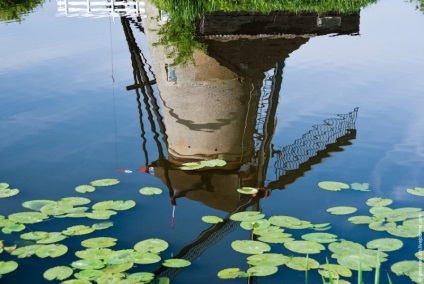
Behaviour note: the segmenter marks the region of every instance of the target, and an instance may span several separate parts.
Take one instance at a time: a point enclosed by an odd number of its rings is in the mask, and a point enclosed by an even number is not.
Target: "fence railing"
[[[138,0],[106,0],[102,1],[80,0],[57,0],[58,9],[59,15],[62,15],[70,17],[111,17],[122,17],[137,16],[144,15],[145,11],[145,2]]]

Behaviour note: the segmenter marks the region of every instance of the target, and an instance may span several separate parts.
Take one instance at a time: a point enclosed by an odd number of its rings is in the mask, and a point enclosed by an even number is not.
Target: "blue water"
[[[56,2],[47,2],[24,17],[22,22],[0,23],[0,181],[20,189],[20,193],[13,197],[0,199],[0,216],[22,211],[21,202],[34,199],[58,199],[69,196],[81,196],[73,188],[99,178],[118,178],[122,183],[110,188],[102,188],[85,196],[95,202],[113,199],[134,199],[138,205],[111,218],[115,227],[86,236],[68,238],[65,243],[70,248],[67,256],[56,259],[20,258],[18,271],[2,276],[0,283],[49,283],[41,277],[44,270],[57,265],[67,265],[76,259],[72,253],[81,249],[80,242],[88,237],[109,236],[120,239],[115,249],[131,248],[137,242],[147,238],[161,238],[168,241],[171,246],[160,256],[164,259],[177,255],[180,250],[194,241],[209,225],[202,222],[200,217],[207,215],[227,216],[228,212],[207,206],[193,198],[178,198],[175,210],[175,223],[172,229],[172,207],[166,185],[155,175],[144,173],[123,174],[115,168],[135,170],[160,158],[157,141],[165,146],[161,136],[156,141],[147,117],[143,117],[146,133],[142,137],[136,93],[125,88],[134,83],[131,57],[120,20],[108,18],[70,18],[58,15]],[[277,150],[291,144],[325,119],[348,113],[357,107],[356,137],[340,151],[331,153],[282,190],[274,189],[271,196],[260,201],[260,207],[266,215],[290,215],[316,223],[332,222],[331,234],[364,244],[371,239],[391,236],[386,233],[370,231],[366,226],[349,224],[347,217],[330,215],[324,211],[331,206],[348,205],[358,207],[357,215],[368,214],[365,200],[376,196],[394,199],[393,207],[423,207],[424,198],[407,194],[405,188],[424,187],[424,133],[423,94],[424,38],[422,32],[424,13],[416,8],[417,3],[389,0],[380,2],[360,10],[360,35],[328,35],[312,37],[285,60],[282,83],[276,115],[276,126],[272,142]],[[231,242],[238,239],[249,239],[249,232],[239,228],[221,236],[221,240],[204,251],[189,267],[181,270],[171,283],[225,283],[216,276],[219,270],[230,267],[248,268],[244,256],[231,249]],[[330,192],[319,189],[317,183],[324,180],[370,183],[370,192]],[[389,261],[381,266],[384,271],[389,271],[391,263],[414,258],[413,254],[418,251],[418,238],[403,239],[405,246],[390,256]],[[304,283],[304,273],[281,267],[277,274],[259,279],[259,283]],[[58,231],[87,221],[58,219],[35,225],[28,225],[30,230]],[[148,62],[153,65],[148,42],[144,35],[133,28],[134,36]],[[164,189],[163,195],[151,197],[141,196],[137,191],[145,185]],[[0,233],[0,240],[11,246],[18,238],[18,233],[8,235]],[[266,183],[276,180],[272,158],[266,177]],[[139,267],[131,271],[156,271],[160,264]],[[408,278],[392,275],[393,283],[410,283]],[[316,272],[310,272],[310,283],[322,283]],[[0,254],[0,261],[16,259],[4,252]],[[147,141],[148,159],[142,149],[143,138]],[[365,274],[366,283],[373,283],[373,274]],[[282,246],[272,245],[276,251],[283,251]],[[246,283],[245,278],[230,283]],[[325,255],[316,258],[324,264]],[[160,99],[158,91],[154,86],[156,99]],[[356,275],[349,280],[356,284]],[[299,237],[304,231],[293,233]]]

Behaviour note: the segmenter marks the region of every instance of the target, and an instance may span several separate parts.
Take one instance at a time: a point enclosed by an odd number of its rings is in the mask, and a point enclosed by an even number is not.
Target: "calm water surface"
[[[114,227],[93,233],[88,237],[107,236],[118,238],[116,249],[132,248],[135,243],[148,238],[160,238],[168,241],[170,246],[161,255],[163,259],[184,255],[184,248],[195,256],[190,267],[180,270],[161,271],[159,264],[134,267],[131,271],[161,272],[172,278],[172,283],[223,283],[215,274],[222,269],[232,267],[247,269],[246,256],[230,249],[234,240],[250,239],[250,233],[236,226],[219,229],[200,221],[203,215],[216,215],[224,218],[242,204],[235,190],[255,178],[260,187],[268,188],[268,196],[246,210],[261,209],[266,216],[289,215],[316,223],[332,222],[331,232],[340,237],[364,244],[375,238],[390,237],[389,233],[372,231],[365,225],[354,225],[347,221],[348,217],[331,215],[325,211],[329,207],[345,205],[358,207],[357,215],[367,215],[369,207],[365,203],[369,197],[393,198],[392,208],[423,207],[424,198],[407,194],[406,188],[424,187],[424,82],[423,77],[424,55],[424,13],[416,8],[416,3],[390,0],[376,3],[361,10],[358,35],[337,35],[333,33],[304,39],[301,44],[275,46],[269,51],[284,54],[269,68],[242,83],[232,79],[235,72],[224,75],[217,62],[201,61],[223,77],[222,86],[207,80],[200,87],[193,82],[193,94],[184,96],[184,85],[191,75],[176,72],[182,92],[177,91],[160,77],[164,64],[152,46],[154,33],[150,31],[145,35],[131,24],[134,39],[152,70],[146,68],[151,79],[156,75],[157,83],[152,85],[152,97],[147,95],[137,99],[137,91],[126,87],[134,85],[133,63],[123,24],[119,18],[84,18],[59,15],[57,2],[46,2],[24,17],[24,22],[0,22],[0,180],[21,191],[17,196],[0,199],[0,214],[4,216],[26,210],[20,205],[23,201],[35,199],[57,199],[70,196],[81,196],[74,187],[102,178],[117,178],[122,182],[115,187],[97,189],[94,193],[82,195],[96,202],[106,200],[136,200],[137,206],[112,217]],[[190,155],[198,154],[244,160],[249,147],[258,150],[265,142],[256,135],[265,133],[269,141],[262,167],[251,158],[249,166],[228,170],[188,174],[170,167],[168,160],[175,163],[187,161]],[[55,259],[20,258],[18,271],[1,277],[0,283],[46,283],[42,276],[42,271],[57,265],[68,265],[75,260],[74,252],[82,249],[80,242],[89,236],[74,236],[63,241],[70,248],[66,256]],[[404,248],[390,255],[388,261],[382,264],[384,284],[391,264],[401,260],[412,260],[419,247],[419,238],[403,238]],[[27,226],[27,230],[61,231],[72,225],[93,224],[98,220],[54,219],[48,222]],[[253,280],[259,283],[305,283],[304,273],[281,267],[276,275]],[[333,192],[320,189],[317,184],[324,180],[352,183],[370,183],[370,192],[353,191]],[[259,85],[277,88],[271,111],[269,101],[254,104]],[[143,196],[137,191],[145,186],[160,187],[165,193],[157,196]],[[19,233],[0,234],[0,238],[9,246],[19,240]],[[225,61],[226,52],[211,40],[209,52],[217,54]],[[393,283],[410,283],[408,277],[391,274]],[[321,277],[314,271],[309,274],[309,283],[321,283]],[[350,114],[350,126],[342,125],[340,115]],[[217,150],[205,147],[206,153],[195,152],[203,145],[217,145]],[[175,217],[172,228],[173,209],[170,194],[176,197]],[[297,237],[312,230],[287,230]],[[292,255],[280,245],[273,245],[273,250]],[[3,251],[0,261],[17,259]],[[326,128],[324,120],[333,118],[334,128]],[[373,272],[365,275],[366,283],[373,283]],[[257,58],[273,56],[260,49]],[[116,168],[133,170],[132,175],[119,172]],[[266,175],[262,178],[256,177],[258,167]],[[270,122],[260,120],[261,109]],[[244,51],[253,43],[242,41]],[[239,89],[248,91],[239,96],[233,94]],[[315,257],[324,264],[326,254]],[[138,168],[147,166],[147,172],[137,172]],[[283,169],[286,157],[292,164]],[[317,148],[311,137],[323,144]],[[238,279],[231,283],[244,283],[247,279]],[[204,96],[194,93],[200,89],[205,91]],[[229,89],[225,89],[225,82],[231,82]],[[166,172],[172,181],[166,183]],[[350,281],[356,283],[356,272]],[[260,77],[271,80],[264,84]],[[195,76],[203,76],[202,69]],[[258,144],[253,148],[253,137]]]

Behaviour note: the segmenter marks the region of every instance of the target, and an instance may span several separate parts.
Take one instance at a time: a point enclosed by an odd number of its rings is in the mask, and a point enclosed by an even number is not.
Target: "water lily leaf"
[[[421,284],[422,282],[423,284],[423,278],[422,269],[418,268],[414,270],[408,272],[407,276],[411,279],[412,282]]]
[[[13,196],[18,194],[19,193],[19,189],[10,189],[6,188],[8,189],[1,189],[0,192],[0,198],[5,198]]]
[[[370,191],[369,188],[369,183],[353,183],[352,182],[351,187],[353,190],[366,191]]]
[[[91,201],[90,199],[82,197],[66,197],[61,199],[60,198],[59,203],[61,203],[66,204],[74,206],[84,205],[90,203]]]
[[[126,271],[132,268],[134,264],[131,262],[125,262],[127,263],[123,263],[110,265],[103,269],[102,271],[107,274],[115,274]]]
[[[331,191],[340,191],[343,189],[349,189],[349,185],[345,183],[333,181],[323,181],[318,183],[318,186],[323,189]]]
[[[341,255],[350,254],[354,254],[365,250],[365,247],[361,244],[349,241],[344,240],[340,242],[333,242],[328,245],[328,249],[336,254]]]
[[[48,215],[40,212],[20,212],[18,213],[14,213],[9,215],[8,218],[10,220],[18,223],[29,224],[38,223],[48,218]]]
[[[40,211],[41,208],[46,205],[51,204],[56,204],[56,201],[50,200],[30,200],[32,201],[27,201],[22,203],[22,206],[28,209],[30,209],[36,211]]]
[[[266,228],[258,229],[256,229],[254,227],[253,233],[256,235],[263,235],[271,233],[280,233],[284,232],[284,229],[280,228],[281,227],[273,226],[272,225]]]
[[[241,227],[246,230],[251,230],[255,229],[259,230],[267,228],[270,226],[270,222],[268,220],[264,219],[259,219],[261,220],[249,221],[242,221],[240,224]]]
[[[162,265],[166,267],[177,268],[187,267],[187,266],[191,265],[191,262],[187,260],[183,259],[175,258],[171,258],[173,259],[168,259],[163,262]]]
[[[162,193],[162,189],[154,187],[144,187],[139,190],[139,192],[143,195],[158,195]]]
[[[4,216],[2,220],[0,217],[0,227],[3,227],[11,225],[18,223],[16,222],[8,219],[4,219]]]
[[[291,234],[284,233],[280,233],[276,232],[278,233],[271,233],[263,234],[258,237],[258,240],[263,242],[270,243],[282,243],[289,242],[294,240],[295,239],[291,238]]]
[[[231,247],[235,250],[241,253],[250,254],[261,254],[264,252],[270,251],[271,247],[267,244],[259,241],[247,240],[236,240],[231,243]]]
[[[285,263],[287,264],[285,265],[292,269],[300,271],[304,271],[312,269],[316,269],[321,265],[317,261],[313,259],[308,257],[292,257],[289,262]]]
[[[243,187],[238,189],[237,188],[237,192],[242,193],[240,194],[245,194],[249,195],[256,194],[258,191],[258,189],[251,187]]]
[[[327,209],[326,211],[332,214],[337,215],[346,215],[351,214],[357,211],[357,208],[348,206],[338,206],[336,207],[332,207]]]
[[[190,162],[186,163],[183,163],[181,167],[179,168],[182,170],[195,170],[200,169],[205,167],[205,165],[195,162]]]
[[[98,202],[92,205],[92,209],[95,210],[109,210],[113,208],[114,201],[112,200],[108,200],[104,201]]]
[[[403,242],[400,240],[392,238],[379,238],[381,239],[376,239],[371,241],[366,244],[367,248],[372,249],[378,249],[382,251],[394,251],[399,249],[403,246]]]
[[[120,181],[116,179],[98,179],[100,180],[95,180],[91,182],[90,181],[90,185],[94,186],[94,187],[98,186],[99,187],[112,186],[120,183]]]
[[[93,228],[85,225],[78,225],[76,226],[72,226],[67,228],[66,230],[62,231],[62,234],[69,236],[76,235],[83,235],[88,234],[93,232],[94,230]]]
[[[284,245],[287,249],[292,251],[294,252],[306,254],[314,254],[319,253],[326,248],[321,244],[315,242],[309,241],[291,241],[289,242],[285,242]]]
[[[99,278],[105,275],[105,274],[103,271],[94,269],[84,269],[74,274],[74,277],[80,279],[88,280],[92,280],[94,281]]]
[[[264,214],[263,214],[259,211],[246,211],[242,212],[239,212],[231,215],[230,218],[231,220],[236,221],[255,221],[261,219],[266,215]]]
[[[38,248],[42,246],[40,245],[27,245],[29,246],[20,247],[13,251],[11,254],[18,257],[19,258],[24,258],[33,256]]]
[[[106,259],[105,257],[105,262],[109,264],[119,264],[129,262],[131,262],[132,256],[133,258],[132,253],[135,251],[131,249],[125,249],[123,250],[113,251]]]
[[[99,237],[95,238],[91,238],[83,241],[81,243],[82,246],[90,248],[100,248],[111,247],[115,245],[117,240],[117,239],[109,237]]]
[[[368,199],[366,202],[367,205],[372,206],[385,206],[390,205],[393,201],[390,199],[388,198],[375,197]]]
[[[318,243],[329,243],[337,241],[337,235],[332,234],[328,233],[309,233],[301,236],[301,238],[308,241],[312,241]]]
[[[352,275],[352,271],[346,267],[342,266],[338,264],[321,264],[319,268],[325,271],[330,271],[330,275],[332,275],[331,271],[332,272],[333,272],[340,276],[345,277],[351,277]],[[320,273],[322,275],[327,278],[329,278],[324,275]],[[327,272],[327,276],[329,276],[328,274]]]
[[[63,240],[67,237],[60,232],[49,232],[47,236],[43,238],[38,239],[36,242],[38,244],[49,244],[58,242]]]
[[[62,284],[89,284],[93,283],[88,280],[82,279],[68,279],[70,280],[66,280],[62,282],[60,283]]]
[[[77,269],[83,270],[86,269],[100,269],[104,267],[106,265],[99,259],[81,259],[71,263],[71,266]]]
[[[424,252],[422,251],[417,251],[419,252],[415,253],[415,257],[416,257],[421,260],[424,260]]]
[[[0,185],[0,190],[6,189],[9,188],[9,184],[7,183],[1,182]]]
[[[386,218],[384,219],[388,222],[397,222],[406,220],[408,218],[407,215],[399,211],[395,210],[390,210],[392,211],[381,212],[374,214],[376,218]],[[374,208],[384,208],[382,207],[371,207]]]
[[[269,220],[271,224],[276,226],[288,228],[292,228],[295,226],[302,224],[302,221],[299,219],[294,217],[288,216],[273,216],[269,218]]]
[[[227,268],[218,272],[218,277],[222,279],[229,279],[244,278],[248,276],[248,275],[246,272],[242,271],[238,268]]]
[[[88,249],[80,251],[75,252],[75,255],[80,258],[85,259],[105,259],[112,255],[114,251],[108,248],[88,248]]]
[[[43,273],[43,277],[48,280],[63,280],[69,277],[73,274],[73,269],[69,268],[71,267],[63,266],[57,266],[47,270]]]
[[[68,204],[59,202],[61,203],[46,204],[48,205],[43,206],[40,210],[42,213],[53,216],[60,215],[62,215],[73,209],[73,205]]]
[[[76,191],[80,193],[94,192],[96,188],[94,186],[90,185],[80,185],[75,188],[75,192]]]
[[[133,200],[125,200],[127,201],[120,200],[116,200],[118,201],[114,201],[112,209],[114,210],[121,211],[127,210],[133,208],[136,204],[137,203]]]
[[[418,219],[412,219],[403,221],[402,226],[404,227],[408,227],[412,229],[413,230],[417,230],[419,233],[419,231],[424,232],[424,227],[421,219],[420,218]]]
[[[127,279],[136,281],[141,282],[148,283],[155,278],[155,274],[148,272],[137,272],[135,273],[129,274],[127,277]]]
[[[373,222],[368,225],[369,228],[376,231],[387,231],[390,229],[395,229],[396,227],[396,223],[392,222],[378,221],[377,222]]]
[[[348,219],[351,223],[356,224],[368,224],[376,221],[376,219],[370,216],[360,215],[359,216],[355,216],[351,217]]]
[[[10,234],[14,232],[19,232],[25,229],[26,227],[26,226],[22,224],[16,223],[17,224],[12,224],[4,227],[2,228],[2,232],[5,234]]]
[[[404,260],[406,261],[401,261],[393,264],[391,267],[391,271],[395,273],[395,274],[399,276],[402,275],[407,275],[411,272],[418,269],[419,265],[419,261],[413,260]]]
[[[203,216],[202,219],[203,222],[211,224],[216,224],[224,221],[223,220],[223,219],[217,216],[212,216],[208,215],[210,216]]]
[[[205,160],[200,162],[200,165],[202,165],[206,167],[222,167],[226,165],[227,163],[226,161],[219,159],[214,159],[212,160]]]
[[[273,266],[257,265],[259,266],[254,266],[248,269],[247,272],[249,276],[268,276],[277,273],[279,267]]]
[[[314,226],[311,222],[303,220],[301,220],[300,224],[294,224],[289,228],[294,229],[300,229],[313,228]]]
[[[96,283],[99,284],[121,284],[124,280],[123,281],[124,276],[122,273],[118,274],[108,273],[107,274],[105,273],[104,275],[96,279]]]
[[[115,211],[111,210],[93,210],[92,212],[84,214],[88,217],[88,218],[96,220],[108,220],[112,215],[116,215],[117,214]]]
[[[409,226],[404,226],[400,225],[398,226],[394,226],[390,228],[387,229],[387,232],[392,235],[399,237],[410,238],[415,238],[420,236],[420,231],[417,230]]]
[[[113,226],[113,222],[100,222],[102,223],[97,223],[92,225],[92,228],[95,230],[101,230],[106,229]]]
[[[408,193],[416,196],[424,196],[424,187],[416,187],[413,189],[409,188],[405,190],[408,192]]]
[[[150,238],[152,239],[147,239],[139,242],[134,245],[134,248],[136,251],[143,252],[159,253],[167,249],[169,245],[166,241],[160,239],[154,238]]]
[[[352,270],[359,270],[360,266],[362,271],[372,271],[372,266],[368,265],[368,261],[365,261],[366,255],[353,254],[351,255],[344,255],[337,258],[337,262],[341,265],[348,268]]]
[[[35,253],[38,257],[43,258],[50,257],[55,258],[63,255],[68,251],[68,247],[62,244],[47,244],[49,245],[44,245],[39,247],[36,251]]]
[[[279,266],[284,264],[288,262],[291,258],[282,254],[272,253],[266,253],[262,254],[258,254],[247,257],[247,262],[249,265],[266,266]]]
[[[375,207],[371,207],[369,210],[369,212],[375,216],[377,218],[381,217],[379,216],[384,216],[386,214],[391,214],[393,211],[394,210],[388,207],[382,206],[377,206]]]
[[[144,252],[137,252],[139,251],[135,252],[132,255],[131,261],[137,264],[151,264],[156,263],[161,261],[161,257],[157,254],[156,253]]]
[[[0,276],[12,272],[17,269],[18,265],[18,263],[14,261],[0,261]]]

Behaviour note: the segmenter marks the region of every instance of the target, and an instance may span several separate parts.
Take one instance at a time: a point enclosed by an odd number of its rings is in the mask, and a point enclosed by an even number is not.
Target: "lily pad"
[[[242,194],[250,195],[255,194],[258,192],[258,189],[251,187],[244,187],[237,189],[237,193],[238,192]]]
[[[376,219],[370,216],[362,215],[358,215],[360,216],[353,216],[348,219],[351,223],[356,224],[368,224],[376,221]]]
[[[132,262],[132,260],[131,260],[133,256],[134,250],[130,249],[122,249],[124,250],[113,251],[108,257],[104,259],[105,262],[109,264],[119,264],[128,262]]]
[[[43,245],[27,245],[29,246],[20,247],[13,251],[11,254],[18,257],[19,258],[24,258],[33,256],[38,248],[39,248]]]
[[[203,216],[202,219],[203,222],[211,224],[216,224],[224,221],[223,220],[223,219],[217,216],[212,216],[208,215],[210,216]]]
[[[47,270],[43,273],[43,277],[48,280],[63,280],[69,277],[73,274],[73,269],[69,268],[71,267],[63,266],[57,266]]]
[[[318,186],[323,189],[331,191],[340,191],[343,189],[349,189],[349,185],[345,183],[333,181],[323,181],[318,183]]]
[[[98,179],[100,180],[95,180],[91,182],[90,181],[90,185],[94,186],[94,187],[98,186],[99,187],[112,186],[120,183],[120,181],[116,179]]]
[[[357,208],[348,206],[338,206],[336,207],[332,207],[327,209],[326,211],[332,214],[337,215],[346,215],[351,214],[357,211]]]
[[[22,203],[22,206],[28,209],[30,209],[36,211],[40,211],[41,208],[46,205],[51,204],[56,204],[56,201],[50,200],[30,200],[32,201],[27,201]]]
[[[147,272],[137,272],[135,273],[129,274],[127,277],[127,279],[141,282],[148,283],[152,280],[153,280],[155,276],[153,273]]]
[[[92,228],[95,230],[101,230],[106,229],[113,226],[113,222],[100,222],[102,223],[97,223],[92,225]]]
[[[200,165],[202,165],[206,167],[222,167],[226,165],[227,163],[226,161],[219,159],[213,159],[211,160],[205,160],[200,162]]]
[[[162,189],[154,187],[144,187],[139,190],[139,192],[143,195],[158,195],[162,193]]]
[[[113,208],[114,201],[112,200],[108,200],[104,201],[98,202],[92,205],[92,209],[95,210],[109,210]]]
[[[187,260],[183,259],[175,258],[171,258],[173,259],[168,259],[163,262],[162,265],[166,267],[175,268],[179,268],[186,267],[192,264],[191,263],[191,262]]]
[[[333,275],[332,271],[333,272],[340,276],[345,277],[351,277],[352,275],[352,271],[346,267],[343,266],[338,264],[323,264],[319,267],[321,270],[330,271],[330,276],[331,275]],[[328,276],[329,276],[328,272],[327,275]],[[319,273],[322,275],[324,274]],[[330,277],[325,277],[328,278]]]
[[[14,261],[0,261],[0,276],[11,272],[17,269],[18,267],[18,263]]]
[[[5,234],[10,234],[14,232],[19,232],[25,229],[26,227],[26,226],[22,224],[16,223],[17,224],[12,224],[4,227],[2,228],[2,232]]]
[[[247,240],[236,240],[231,243],[231,247],[235,250],[241,253],[250,254],[261,254],[264,252],[270,251],[271,247],[267,244],[259,241]]]
[[[115,245],[117,240],[117,239],[109,237],[96,237],[98,238],[93,238],[82,241],[81,244],[82,246],[90,248],[100,248],[111,247]]]
[[[292,241],[290,242],[285,242],[284,245],[288,250],[299,253],[308,254],[315,254],[319,253],[326,248],[321,244],[315,242],[309,241]]]
[[[36,251],[35,253],[38,257],[43,258],[49,257],[54,258],[64,255],[68,251],[68,247],[62,244],[47,244],[49,245],[44,245],[39,247]]]
[[[80,258],[85,259],[105,259],[109,257],[113,254],[114,251],[108,248],[88,248],[85,250],[83,250],[75,252],[75,255]]]
[[[312,269],[316,269],[318,268],[320,264],[315,260],[311,258],[307,257],[292,257],[289,262],[286,263],[286,267],[287,266],[292,269],[300,271],[304,271]]]
[[[205,165],[195,162],[186,162],[188,163],[183,163],[181,167],[179,168],[182,170],[195,170],[200,169],[205,167]]]
[[[271,233],[263,234],[258,237],[258,240],[263,242],[270,243],[283,243],[293,241],[295,240],[291,236],[291,234],[284,233],[280,233],[276,232],[278,233]]]
[[[266,266],[279,266],[287,263],[290,259],[291,258],[282,254],[272,253],[265,253],[261,254],[258,254],[247,257],[247,263],[251,265]]]
[[[133,208],[136,204],[137,203],[133,200],[125,200],[127,201],[120,200],[116,200],[118,201],[114,201],[112,208],[113,210],[122,211],[127,210]]]
[[[409,226],[404,226],[400,225],[398,226],[392,226],[392,227],[387,229],[387,232],[392,235],[399,237],[410,238],[415,238],[420,236],[420,232],[414,228],[413,228]]]
[[[227,268],[218,272],[217,276],[222,279],[229,279],[244,278],[248,276],[248,275],[246,272],[242,271],[238,268]]]
[[[136,251],[143,252],[159,253],[167,249],[169,245],[166,241],[160,239],[154,238],[150,238],[152,239],[147,239],[139,242],[134,245],[134,248]]]
[[[0,192],[0,198],[5,198],[13,196],[18,194],[19,193],[19,189],[10,189],[6,188],[8,189],[1,189]]]
[[[62,282],[60,283],[62,284],[89,284],[93,283],[88,280],[82,279],[68,279],[70,280],[66,280]]]
[[[101,277],[105,275],[105,274],[103,271],[94,269],[84,269],[74,274],[74,277],[80,279],[89,280],[94,281]]]
[[[231,220],[236,221],[255,221],[261,219],[266,215],[264,214],[263,214],[259,211],[246,211],[242,212],[239,212],[231,215],[230,218]]]
[[[102,260],[96,259],[81,259],[71,263],[71,266],[77,269],[82,269],[80,270],[89,269],[100,269],[104,267],[105,265]]]
[[[249,276],[268,276],[277,273],[279,267],[273,266],[257,265],[259,266],[254,266],[248,269],[247,272]]]
[[[424,187],[416,187],[413,189],[409,188],[405,190],[408,192],[408,193],[416,196],[424,196]]]
[[[376,222],[371,223],[367,226],[371,229],[377,231],[387,231],[391,229],[396,229],[396,224],[397,223],[393,222],[378,221]]]
[[[80,193],[94,192],[96,188],[94,186],[90,185],[80,185],[75,188],[75,192],[76,191]]]
[[[52,203],[54,204],[49,204],[42,207],[40,210],[42,213],[53,216],[60,215],[62,215],[73,209],[73,205],[64,203]]]
[[[391,266],[391,271],[395,273],[395,274],[399,276],[402,275],[408,275],[411,271],[416,270],[419,266],[419,261],[413,260],[404,260],[406,261],[401,261],[396,263]]]
[[[267,228],[270,226],[270,222],[268,220],[264,219],[259,219],[261,220],[249,221],[242,221],[240,224],[241,227],[246,230],[251,230],[255,229],[259,230]]]
[[[280,233],[284,232],[284,229],[280,228],[281,227],[273,226],[272,225],[266,228],[260,229],[254,229],[253,232],[256,235],[263,235],[271,233]]]
[[[385,206],[390,205],[393,201],[390,199],[388,198],[375,197],[368,199],[366,202],[367,205],[372,206]]]
[[[354,190],[365,191],[370,191],[369,188],[369,183],[352,183],[350,187],[352,187],[350,188]]]
[[[63,240],[68,237],[64,235],[59,232],[49,232],[47,237],[39,239],[35,242],[38,244],[49,244],[58,242]]]
[[[48,215],[40,212],[20,212],[18,213],[14,213],[9,215],[8,218],[10,220],[18,223],[29,224],[39,223],[48,218]]]
[[[107,274],[115,274],[126,271],[132,268],[134,264],[131,262],[125,262],[127,263],[122,263],[118,264],[110,265],[103,269],[103,272]]]
[[[329,243],[337,241],[337,235],[332,234],[328,233],[309,233],[301,236],[301,238],[308,241],[312,241],[318,243]]]
[[[273,216],[269,218],[269,220],[271,224],[276,226],[288,228],[292,228],[301,224],[302,224],[302,221],[299,219],[294,217],[288,216]]]
[[[7,183],[1,182],[0,185],[0,190],[6,189],[9,188],[10,185]]]
[[[381,239],[376,239],[371,241],[366,244],[367,248],[372,249],[378,249],[382,251],[394,251],[399,249],[403,247],[403,242],[400,240],[392,238],[379,238]]]
[[[93,228],[85,225],[78,225],[76,226],[72,226],[67,228],[66,230],[62,231],[62,234],[69,236],[78,235],[83,235],[91,233],[95,231]]]
[[[91,202],[90,199],[82,197],[66,197],[59,200],[60,203],[68,204],[74,206],[84,205],[87,204]]]
[[[157,263],[161,261],[161,257],[157,254],[155,253],[145,252],[141,252],[135,251],[137,252],[132,253],[131,257],[131,261],[137,264],[150,264]]]
[[[96,220],[106,220],[110,219],[110,217],[117,214],[115,211],[111,210],[92,210],[94,211],[85,214],[88,218]]]
[[[421,251],[417,251],[419,252],[415,253],[415,257],[416,257],[421,260],[424,260],[424,253],[421,249]]]

